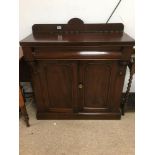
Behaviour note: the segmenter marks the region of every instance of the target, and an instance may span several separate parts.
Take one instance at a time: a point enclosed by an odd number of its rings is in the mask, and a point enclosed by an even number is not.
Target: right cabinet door
[[[119,108],[118,98],[119,98],[121,94],[121,90],[123,86],[123,78],[120,78],[119,71],[119,66],[117,61],[97,61],[93,60],[95,61],[86,61],[80,62],[79,73],[79,86],[78,84],[79,90],[79,95],[80,111],[82,112],[89,113],[93,113],[110,112],[117,111]],[[117,90],[117,88],[119,92],[120,91],[118,94]],[[123,72],[125,73],[125,69]],[[119,88],[116,87],[118,86]],[[117,96],[116,95],[117,92]]]

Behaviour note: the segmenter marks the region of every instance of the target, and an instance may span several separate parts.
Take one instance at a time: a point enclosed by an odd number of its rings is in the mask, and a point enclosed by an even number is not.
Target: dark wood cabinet
[[[20,42],[24,52],[24,56],[31,69],[32,82],[34,91],[37,108],[37,118],[40,119],[120,119],[121,115],[120,110],[120,103],[126,69],[126,67],[130,59],[134,44],[134,40],[124,33],[122,24],[85,24],[79,19],[72,19],[66,24],[38,24],[33,26],[33,34]]]

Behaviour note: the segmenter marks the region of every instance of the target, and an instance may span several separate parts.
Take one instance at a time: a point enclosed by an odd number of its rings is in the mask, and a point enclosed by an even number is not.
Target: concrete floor
[[[126,113],[126,115],[122,117],[122,120],[36,120],[35,113],[35,109],[33,105],[29,104],[27,108],[30,119],[30,126],[28,129],[25,125],[25,123],[21,117],[19,122],[20,134],[20,140],[19,138],[20,146],[20,155],[135,155],[135,138],[134,134],[135,130],[135,122],[134,113]]]

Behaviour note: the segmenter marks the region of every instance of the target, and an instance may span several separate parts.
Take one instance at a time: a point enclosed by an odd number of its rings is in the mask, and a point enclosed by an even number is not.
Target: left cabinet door
[[[40,107],[44,107],[44,112],[66,113],[67,112],[72,113],[76,111],[77,109],[77,103],[76,105],[77,97],[77,78],[77,63],[72,61],[52,61],[45,60],[47,61],[39,60],[41,61],[38,60],[36,64],[38,72],[40,86],[41,90],[42,102],[38,103],[43,105],[40,105]]]

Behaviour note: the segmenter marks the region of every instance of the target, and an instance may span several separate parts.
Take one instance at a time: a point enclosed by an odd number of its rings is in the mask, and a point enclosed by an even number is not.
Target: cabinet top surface
[[[67,23],[69,24],[37,24],[33,25],[32,30],[34,32],[20,42],[20,46],[43,46],[64,45],[111,45],[130,46],[134,46],[134,39],[130,37],[130,36],[123,32],[124,28],[124,25],[122,24],[117,23],[113,24],[84,24],[82,20],[78,19],[72,19]]]

